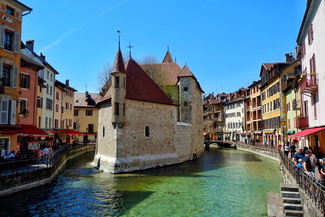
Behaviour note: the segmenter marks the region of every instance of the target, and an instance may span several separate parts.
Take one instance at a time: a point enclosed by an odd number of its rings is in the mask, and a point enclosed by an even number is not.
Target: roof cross
[[[130,45],[126,47],[129,48],[129,58],[132,59],[131,54],[131,50],[134,46],[131,45],[131,43],[128,44]]]

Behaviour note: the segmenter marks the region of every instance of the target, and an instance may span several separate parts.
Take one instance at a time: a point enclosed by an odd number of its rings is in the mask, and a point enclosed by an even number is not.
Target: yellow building
[[[97,138],[98,120],[98,112],[99,108],[95,105],[99,102],[102,97],[101,95],[94,93],[89,94],[87,91],[86,94],[80,93],[75,93],[74,96],[74,116],[73,129],[83,134],[82,136],[78,136],[78,142],[85,142],[96,143]]]
[[[262,64],[260,73],[261,81],[261,87],[260,87],[262,107],[262,115],[263,137],[263,143],[271,146],[278,145],[282,145],[283,138],[283,130],[281,127],[281,96],[282,98],[280,75],[281,77],[281,70],[285,67],[291,63],[266,63]]]
[[[54,130],[56,142],[59,141],[69,143],[73,142],[74,137],[79,133],[72,130],[73,126],[73,112],[74,98],[74,94],[77,90],[69,86],[69,80],[63,83],[57,80],[55,82],[55,100],[54,105],[55,103],[54,114]]]
[[[0,151],[0,156],[2,157],[9,154],[10,150],[18,151],[19,147],[17,144],[17,132],[20,128],[18,124],[18,111],[17,107],[19,103],[18,101],[19,95],[19,84],[20,62],[21,37],[22,21],[23,16],[29,14],[32,10],[32,9],[16,0],[0,0],[0,75]]]

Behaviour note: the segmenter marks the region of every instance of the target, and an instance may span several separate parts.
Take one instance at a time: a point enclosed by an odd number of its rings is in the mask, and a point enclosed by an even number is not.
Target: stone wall
[[[67,161],[85,153],[94,151],[95,145],[88,145],[70,150],[67,152],[51,167],[39,168],[33,170],[25,171],[18,172],[13,174],[3,175],[0,178],[0,197],[6,196],[37,187],[50,183],[56,176],[59,172],[65,165]]]

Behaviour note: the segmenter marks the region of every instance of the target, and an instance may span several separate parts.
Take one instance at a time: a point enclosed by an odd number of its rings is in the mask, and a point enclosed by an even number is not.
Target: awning
[[[47,133],[40,129],[35,126],[31,125],[21,125],[21,127],[22,129],[17,132],[19,135],[31,137],[48,137],[49,135]]]
[[[295,140],[301,140],[301,136],[302,137],[315,133],[320,131],[325,130],[325,127],[320,127],[316,128],[312,128],[304,130],[294,134],[290,135],[289,138]]]
[[[20,129],[21,129],[20,125],[0,125],[0,135],[3,134],[17,134]]]
[[[82,136],[86,134],[73,130],[65,129],[54,129],[54,130],[59,132],[61,133],[68,134],[70,136]]]

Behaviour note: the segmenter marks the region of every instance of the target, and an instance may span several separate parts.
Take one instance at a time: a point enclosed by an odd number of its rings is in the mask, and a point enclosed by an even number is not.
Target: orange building
[[[23,16],[29,14],[32,10],[32,9],[16,0],[0,0],[0,157],[3,157],[9,154],[11,150],[18,151],[19,147],[17,144],[17,133],[21,128],[18,124],[18,112],[19,86],[20,59],[22,20]]]

